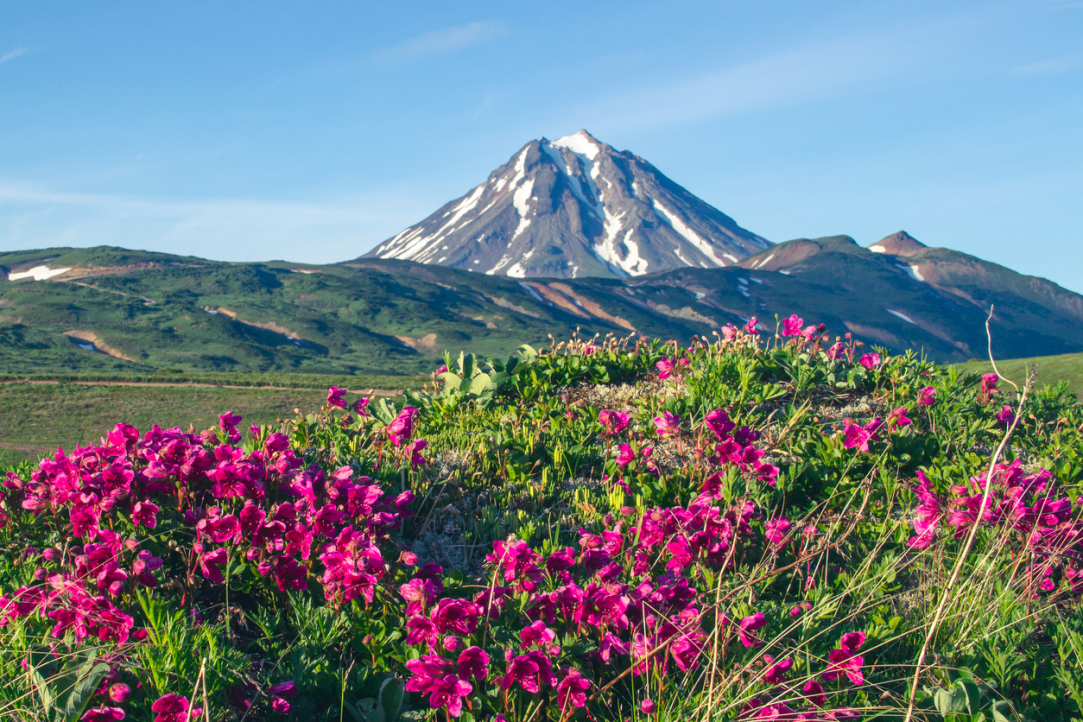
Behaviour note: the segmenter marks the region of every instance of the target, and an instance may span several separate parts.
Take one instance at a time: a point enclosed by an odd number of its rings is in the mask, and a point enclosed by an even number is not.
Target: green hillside
[[[469,348],[484,356],[506,356],[524,342],[545,347],[553,337],[633,334],[688,342],[696,335],[710,339],[726,324],[742,325],[755,315],[766,330],[775,327],[775,317],[796,314],[809,323],[825,323],[837,333],[897,351],[916,350],[939,362],[960,362],[983,354],[988,304],[995,304],[994,351],[999,359],[1083,352],[1083,297],[1049,283],[956,252],[927,248],[904,259],[867,250],[847,237],[787,241],[729,268],[692,268],[631,278],[515,279],[404,261],[366,259],[322,266],[282,262],[230,263],[113,248],[40,250],[0,254],[0,374],[158,374],[169,370],[192,373],[343,375],[426,375],[439,365],[442,352]]]
[[[1029,370],[1036,373],[1038,385],[1053,385],[1063,382],[1067,383],[1070,390],[1078,396],[1083,398],[1083,354],[1064,354],[1064,355],[1004,360],[997,361],[997,366],[1002,375],[1022,386]],[[956,365],[959,369],[969,373],[984,374],[992,371],[991,362],[976,360]]]

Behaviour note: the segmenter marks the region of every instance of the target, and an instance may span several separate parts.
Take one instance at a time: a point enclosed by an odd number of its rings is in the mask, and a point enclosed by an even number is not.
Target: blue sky
[[[1083,0],[1008,2],[623,2],[173,3],[57,3],[7,3],[0,26],[0,250],[107,244],[236,260],[337,261],[355,257],[474,186],[531,138],[558,137],[585,127],[601,140],[645,157],[676,181],[771,241],[845,233],[866,245],[901,228],[929,244],[954,248],[1083,290]]]

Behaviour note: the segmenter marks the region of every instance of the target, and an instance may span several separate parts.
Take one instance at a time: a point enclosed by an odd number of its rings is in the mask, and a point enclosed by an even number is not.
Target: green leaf
[[[469,383],[469,393],[476,395],[479,395],[488,389],[492,386],[491,378],[487,374],[479,373],[473,377]]]

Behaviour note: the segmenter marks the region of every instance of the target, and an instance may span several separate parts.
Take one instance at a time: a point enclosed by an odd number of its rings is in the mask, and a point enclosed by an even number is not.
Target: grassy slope
[[[998,361],[997,365],[1001,373],[1011,380],[1021,385],[1025,380],[1028,367],[1037,371],[1038,385],[1051,385],[1066,381],[1071,391],[1083,399],[1083,354],[1066,354],[1064,355]],[[989,361],[971,361],[956,366],[960,369],[970,373],[983,374],[993,371]]]
[[[329,267],[287,263],[233,264],[116,249],[56,249],[0,254],[0,280],[9,270],[41,265],[76,268],[72,276],[50,281],[0,281],[0,373],[151,373],[164,368],[204,372],[325,374],[412,374],[431,371],[443,350],[470,349],[484,356],[507,356],[521,343],[546,344],[549,334],[562,339],[581,326],[584,334],[629,333],[687,341],[694,333],[709,337],[722,325],[756,316],[766,325],[792,313],[894,350],[922,349],[933,359],[958,362],[979,355],[984,347],[984,304],[995,301],[997,357],[1083,351],[1083,299],[1045,282],[942,249],[923,250],[923,268],[943,282],[921,283],[899,268],[898,259],[871,253],[844,237],[782,243],[765,253],[788,254],[802,249],[815,251],[784,264],[788,274],[756,268],[688,269],[627,280],[588,278],[558,282],[530,281],[559,304],[547,303],[517,280],[399,261],[363,260]],[[94,333],[114,355],[83,350],[65,332]],[[913,323],[888,310],[908,314]]]
[[[243,416],[246,423],[264,424],[293,416],[295,407],[303,413],[315,412],[326,402],[326,390],[300,389],[291,390],[105,386],[12,383],[0,386],[0,464],[13,463],[55,451],[58,445],[69,451],[77,443],[95,443],[118,422],[129,423],[144,431],[152,425],[194,427],[197,431],[218,423],[216,415],[230,410]]]

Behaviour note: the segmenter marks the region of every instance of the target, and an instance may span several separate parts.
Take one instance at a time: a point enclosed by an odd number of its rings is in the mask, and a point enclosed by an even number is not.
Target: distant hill
[[[628,151],[618,151],[584,131],[552,141],[544,139],[529,142],[478,186],[370,251],[365,257],[408,260],[515,278],[537,277],[578,278],[589,276],[637,276],[685,267],[715,268],[728,266],[770,245],[766,240],[738,226],[734,220],[672,181],[647,161]]]
[[[764,327],[774,328],[774,315],[796,313],[809,322],[824,322],[833,334],[853,333],[857,338],[896,350],[920,349],[936,360],[958,362],[985,355],[984,319],[989,303],[995,304],[994,352],[1003,358],[1083,352],[1083,297],[1043,279],[1025,276],[962,253],[925,246],[897,234],[864,249],[847,236],[795,240],[770,247],[732,266],[689,268],[626,278],[516,279],[406,261],[369,258],[323,266],[283,262],[232,263],[115,248],[51,249],[0,254],[0,373],[95,371],[149,371],[162,368],[208,371],[287,371],[307,373],[414,373],[432,370],[441,351],[468,348],[490,355],[508,354],[521,343],[548,343],[548,334],[564,339],[580,326],[585,334],[632,334],[686,340],[756,316]]]

